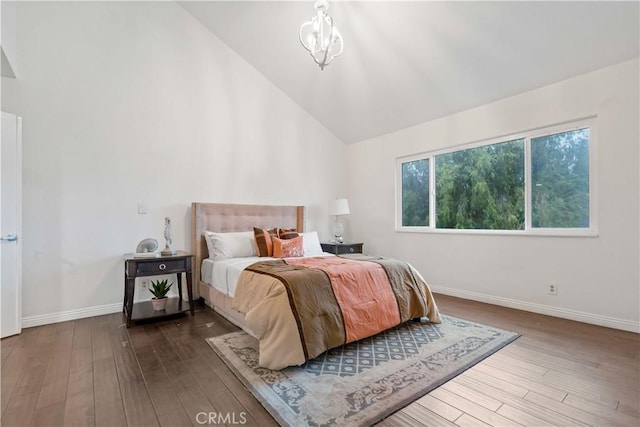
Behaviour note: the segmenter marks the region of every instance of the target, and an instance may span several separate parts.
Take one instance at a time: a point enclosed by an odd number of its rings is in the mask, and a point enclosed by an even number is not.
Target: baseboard
[[[627,331],[636,333],[640,333],[640,322],[636,322],[628,320],[568,309],[539,304],[518,300],[452,288],[436,286],[429,286],[433,292],[456,297],[502,306],[571,320]]]
[[[66,311],[48,314],[32,316],[22,318],[22,328],[26,328],[61,322],[108,314],[110,314],[122,311],[122,303],[113,303],[104,305],[85,308]]]

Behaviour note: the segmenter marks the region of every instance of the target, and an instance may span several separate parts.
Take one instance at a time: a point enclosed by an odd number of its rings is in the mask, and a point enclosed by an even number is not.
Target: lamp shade
[[[331,215],[346,215],[350,214],[348,203],[347,199],[337,199],[329,201],[328,214]]]

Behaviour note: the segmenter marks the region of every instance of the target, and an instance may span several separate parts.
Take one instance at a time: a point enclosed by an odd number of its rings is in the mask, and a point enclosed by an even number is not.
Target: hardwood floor
[[[210,424],[273,426],[277,424],[205,342],[204,338],[233,331],[235,327],[206,307],[201,307],[194,317],[186,316],[160,322],[141,324],[127,330],[120,313],[26,329],[18,336],[3,339],[1,343],[1,420],[3,426],[175,426],[198,425],[207,418],[202,412],[224,417],[212,419]],[[383,421],[378,426],[503,426],[522,425],[595,426],[640,426],[640,335],[439,295],[435,295],[441,312],[521,333],[522,337],[490,357]]]

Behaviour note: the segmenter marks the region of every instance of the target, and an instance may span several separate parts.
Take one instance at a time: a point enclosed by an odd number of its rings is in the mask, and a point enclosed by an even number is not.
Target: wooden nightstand
[[[147,258],[136,258],[131,254],[124,254],[125,280],[125,291],[123,309],[127,317],[127,327],[130,327],[132,320],[151,319],[157,319],[184,312],[189,311],[194,315],[192,284],[192,254],[179,250],[176,255]],[[169,298],[166,308],[160,311],[154,311],[150,300],[134,304],[135,277],[176,274],[179,297]],[[188,306],[182,299],[182,273],[185,273],[188,297]]]
[[[342,254],[358,253],[362,253],[363,249],[363,243],[321,243],[322,250],[325,252],[332,253],[337,255]]]

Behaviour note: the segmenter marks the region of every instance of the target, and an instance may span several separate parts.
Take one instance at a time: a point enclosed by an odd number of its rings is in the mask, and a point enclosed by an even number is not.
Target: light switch
[[[148,206],[147,202],[138,202],[138,214],[147,214],[148,212]]]

